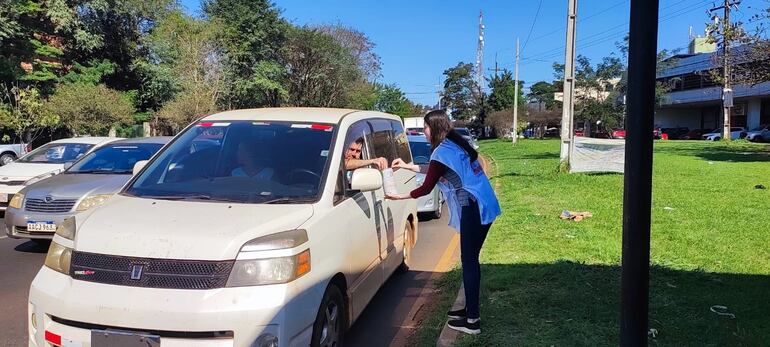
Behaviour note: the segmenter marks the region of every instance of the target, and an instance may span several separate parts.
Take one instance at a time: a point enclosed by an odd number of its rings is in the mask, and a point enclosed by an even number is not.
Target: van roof
[[[212,121],[239,120],[261,120],[284,121],[311,122],[328,123],[334,124],[339,123],[342,118],[349,114],[362,111],[350,109],[326,108],[311,108],[288,107],[284,108],[270,108],[248,109],[224,111],[205,117],[201,120]],[[376,113],[387,118],[391,118],[398,119],[398,117],[383,113],[377,112]]]

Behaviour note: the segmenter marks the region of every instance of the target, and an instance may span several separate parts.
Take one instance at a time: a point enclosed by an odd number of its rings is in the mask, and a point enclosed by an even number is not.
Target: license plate
[[[56,232],[56,224],[51,221],[28,221],[27,226],[27,231],[42,232]]]
[[[91,347],[160,347],[160,336],[142,333],[110,330],[91,330]]]
[[[8,202],[8,194],[4,193],[0,193],[0,202],[4,202],[2,203]]]

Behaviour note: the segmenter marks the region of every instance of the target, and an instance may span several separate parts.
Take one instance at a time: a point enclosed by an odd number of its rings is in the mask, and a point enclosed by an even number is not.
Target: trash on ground
[[[758,184],[754,186],[755,189],[759,189],[764,190],[768,188],[766,187],[765,186],[761,184]]]
[[[586,218],[592,217],[593,216],[591,212],[586,211],[582,212],[576,212],[565,210],[564,209],[560,216],[561,219],[565,220],[569,219],[578,222]]]
[[[719,305],[715,305],[710,307],[710,310],[720,316],[725,316],[732,319],[736,318],[735,314],[731,313],[727,307]]]
[[[669,211],[673,211],[676,209],[671,207],[666,206],[666,207],[663,208],[664,210]]]

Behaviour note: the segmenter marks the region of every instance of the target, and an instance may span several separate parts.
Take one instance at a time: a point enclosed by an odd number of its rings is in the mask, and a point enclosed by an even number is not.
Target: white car
[[[425,177],[425,173],[429,164],[432,151],[431,145],[424,136],[408,136],[409,141],[414,163],[420,165],[421,171],[416,178],[418,187],[422,185]],[[427,214],[432,218],[437,219],[441,218],[444,201],[443,193],[438,187],[434,187],[433,191],[429,194],[421,197],[417,199],[417,206],[418,212]]]
[[[137,162],[134,176],[119,193],[97,207],[65,221],[54,235],[45,263],[30,286],[28,317],[30,346],[239,346],[341,346],[347,330],[389,276],[409,262],[411,249],[417,239],[416,203],[412,200],[385,200],[381,171],[361,164],[375,157],[411,161],[411,153],[399,117],[378,112],[314,108],[281,108],[229,111],[208,116],[188,126],[148,162]],[[415,173],[401,168],[392,174],[399,193],[415,189]],[[202,138],[216,140],[217,145],[193,151],[194,143]],[[348,163],[362,166],[351,172]]]
[[[73,162],[102,145],[120,139],[112,137],[82,137],[62,139],[50,142],[32,151],[15,161],[0,167],[0,211],[5,211],[9,204],[15,204],[20,209],[21,199],[13,199],[14,195],[24,187],[59,173],[64,170],[66,164]]]
[[[711,132],[702,135],[702,139],[712,141],[718,141],[722,139],[723,135],[723,128],[718,128]],[[747,132],[745,128],[741,127],[731,127],[731,139],[735,140],[740,139],[746,137]]]
[[[747,132],[746,137],[747,141],[758,142],[770,142],[770,125],[762,125]]]

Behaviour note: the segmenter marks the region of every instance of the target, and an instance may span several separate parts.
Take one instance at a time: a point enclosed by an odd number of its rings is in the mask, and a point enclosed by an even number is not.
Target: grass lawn
[[[491,141],[482,142],[481,152],[495,160],[497,171],[491,175],[504,211],[493,227],[482,251],[482,335],[465,336],[457,343],[462,346],[617,346],[619,342],[619,302],[622,218],[623,176],[618,174],[557,174],[559,141],[523,140],[513,148],[509,142]],[[739,142],[729,144],[721,143],[669,141],[656,143],[652,215],[650,328],[657,332],[649,341],[651,346],[770,346],[770,190],[754,189],[758,183],[770,188],[770,145]],[[416,342],[428,344],[441,328],[446,307],[440,307],[424,324]],[[592,212],[595,216],[580,222],[559,220],[558,216],[563,209]],[[454,270],[444,282],[444,295],[453,298],[459,279],[459,270]],[[713,305],[725,306],[736,317],[720,316],[710,310]]]

